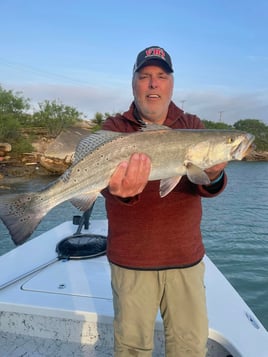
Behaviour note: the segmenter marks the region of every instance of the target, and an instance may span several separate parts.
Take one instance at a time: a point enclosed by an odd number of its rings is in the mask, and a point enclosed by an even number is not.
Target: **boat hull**
[[[1,353],[5,356],[50,356],[55,355],[74,356],[113,356],[113,313],[112,294],[110,284],[110,271],[109,264],[105,255],[91,259],[73,260],[58,260],[55,248],[58,242],[75,232],[75,228],[71,222],[66,222],[42,235],[11,251],[0,258],[0,268],[1,272],[0,283],[0,337]],[[205,280],[207,295],[209,326],[208,356],[226,357],[228,355],[235,357],[268,357],[268,333],[254,314],[209,258],[205,256],[204,260],[206,267]],[[159,313],[155,324],[154,357],[164,357],[164,338],[161,318]],[[89,232],[98,234],[107,235],[107,221],[91,221]],[[18,275],[18,266],[20,271]]]

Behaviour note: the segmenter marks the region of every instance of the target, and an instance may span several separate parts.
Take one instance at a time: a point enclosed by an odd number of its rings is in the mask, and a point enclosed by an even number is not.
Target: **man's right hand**
[[[110,193],[119,197],[124,198],[129,197],[133,197],[141,193],[145,187],[148,181],[150,173],[151,167],[151,162],[150,158],[146,155],[142,153],[134,153],[130,158],[129,162],[124,161],[119,164],[110,179],[109,185],[109,189]]]

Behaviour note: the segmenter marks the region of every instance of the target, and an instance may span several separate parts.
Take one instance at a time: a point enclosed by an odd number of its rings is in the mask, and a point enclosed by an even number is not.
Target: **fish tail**
[[[38,225],[49,209],[45,204],[42,204],[42,200],[39,199],[40,196],[36,193],[26,193],[28,194],[10,195],[2,196],[0,202],[0,217],[3,222],[6,226],[10,233],[12,239],[15,244],[19,245],[25,242],[30,236]]]

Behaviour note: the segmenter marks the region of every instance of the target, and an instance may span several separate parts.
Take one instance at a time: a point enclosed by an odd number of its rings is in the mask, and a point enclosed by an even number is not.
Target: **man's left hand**
[[[211,167],[205,170],[210,180],[213,181],[218,178],[221,173],[225,168],[227,166],[227,162],[224,162]]]

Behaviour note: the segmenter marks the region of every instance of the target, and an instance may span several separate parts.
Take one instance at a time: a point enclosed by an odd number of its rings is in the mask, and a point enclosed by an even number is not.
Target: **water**
[[[210,199],[203,199],[203,215],[202,228],[207,254],[224,274],[255,313],[268,330],[268,308],[267,304],[268,298],[268,162],[234,162],[227,166],[228,184],[224,192],[216,198]],[[69,220],[79,212],[69,203],[67,202],[53,209],[42,221],[32,237],[34,237],[64,221]],[[24,181],[14,180],[9,183],[11,190],[0,189],[0,194],[12,192],[22,192],[32,190],[37,190],[49,182],[53,178],[41,177],[37,179]],[[0,255],[15,247],[5,227],[0,222],[0,234],[1,238]],[[106,217],[103,198],[99,197],[95,205],[92,218],[102,219]]]
[[[229,180],[228,185],[223,193],[216,198],[212,199],[204,199],[203,204],[204,212],[202,226],[203,235],[208,255],[229,280],[243,298],[256,314],[268,330],[268,307],[267,303],[268,299],[268,162],[236,162],[228,165],[227,172]]]

